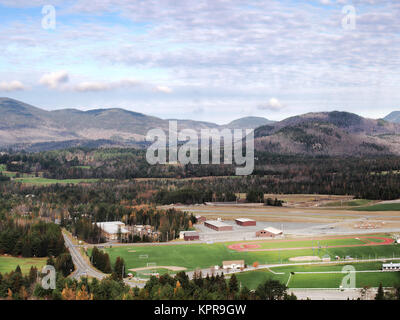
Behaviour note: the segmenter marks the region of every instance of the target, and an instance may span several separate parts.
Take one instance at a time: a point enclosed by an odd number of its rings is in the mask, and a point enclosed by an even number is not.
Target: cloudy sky
[[[389,112],[400,108],[400,1],[370,0],[166,0],[122,0],[78,1],[0,0],[0,95],[14,98],[50,110],[65,108],[87,109],[118,107],[166,118],[186,118],[224,123],[243,116],[261,116],[276,120],[302,113],[317,111],[345,110],[369,117],[383,117]]]

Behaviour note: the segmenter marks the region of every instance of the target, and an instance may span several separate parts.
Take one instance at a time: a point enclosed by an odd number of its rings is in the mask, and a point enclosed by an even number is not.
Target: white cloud
[[[274,98],[270,98],[268,102],[267,103],[258,105],[258,109],[261,110],[279,111],[280,110],[284,108],[284,106],[278,99]]]
[[[174,92],[173,91],[172,89],[166,86],[156,86],[154,89],[155,91],[169,94],[170,93]]]
[[[25,89],[25,87],[22,82],[15,80],[14,81],[6,82],[0,82],[0,91],[10,92],[13,91],[20,91]]]
[[[115,89],[124,88],[135,87],[141,84],[139,81],[131,79],[122,79],[122,80],[111,82],[100,82],[96,81],[92,82],[81,82],[73,88],[77,91],[81,92],[100,91],[106,91]]]
[[[105,91],[110,89],[110,88],[109,84],[105,83],[97,82],[82,82],[75,86],[76,91],[84,92],[95,91]]]
[[[45,85],[52,89],[56,89],[57,88],[61,85],[66,83],[69,81],[69,77],[68,72],[64,71],[55,71],[57,72],[53,72],[45,74],[41,77],[40,82],[43,85]]]

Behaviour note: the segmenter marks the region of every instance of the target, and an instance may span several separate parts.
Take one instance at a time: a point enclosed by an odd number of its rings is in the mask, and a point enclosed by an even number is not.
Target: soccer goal
[[[147,262],[147,267],[156,267],[157,265],[157,264],[153,262],[149,262],[148,264]]]
[[[148,259],[148,255],[146,254],[142,254],[144,255],[139,255],[139,259]]]

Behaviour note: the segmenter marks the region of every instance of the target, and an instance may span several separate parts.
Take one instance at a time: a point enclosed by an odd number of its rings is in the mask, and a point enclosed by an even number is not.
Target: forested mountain
[[[400,111],[394,111],[392,112],[385,117],[383,119],[387,121],[396,123],[400,123]]]
[[[66,109],[51,111],[46,111],[10,98],[0,98],[0,146],[17,144],[23,149],[42,150],[51,149],[49,145],[55,146],[61,142],[68,142],[68,145],[63,147],[90,145],[90,141],[96,141],[101,145],[109,146],[115,144],[131,144],[143,141],[147,132],[151,129],[160,128],[167,131],[169,126],[169,121],[163,119],[139,113],[117,108],[82,111],[74,109]],[[177,120],[179,130],[187,128],[198,130],[203,129],[221,129],[225,127],[214,123],[190,120]],[[252,129],[269,121],[263,118],[243,118],[228,124],[228,128],[247,128]]]
[[[310,113],[289,118],[282,121],[260,127],[255,130],[255,141],[256,149],[266,151],[282,154],[299,154],[322,155],[352,155],[357,156],[383,154],[400,154],[400,143],[398,136],[400,133],[400,125],[388,122],[382,119],[377,120],[364,118],[352,113],[334,111],[332,112]]]

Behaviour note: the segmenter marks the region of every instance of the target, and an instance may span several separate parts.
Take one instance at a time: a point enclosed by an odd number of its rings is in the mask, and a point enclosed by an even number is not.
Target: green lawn
[[[350,207],[360,206],[364,206],[369,204],[374,201],[370,200],[362,199],[354,199],[356,200],[344,201],[336,201],[327,203],[322,207],[341,207],[341,206],[345,207],[349,206]]]
[[[259,243],[260,249],[283,248],[288,248],[309,247],[317,247],[319,246],[324,247],[328,246],[347,245],[361,245],[365,243],[365,242],[359,239],[353,238],[347,239],[335,239],[317,240],[311,241],[313,240],[295,241],[268,241]]]
[[[62,180],[56,179],[50,179],[39,177],[26,177],[21,178],[15,178],[14,181],[21,182],[21,183],[39,185],[61,184],[71,184],[88,183],[92,183],[97,182],[100,180],[98,179],[66,179]]]
[[[341,284],[343,279],[348,273],[333,273],[331,274],[297,274],[293,275],[288,285],[291,288],[339,288]],[[384,287],[392,287],[400,285],[400,272],[368,272],[363,273],[356,273],[356,287],[361,288],[365,286],[372,287],[378,287],[381,282]]]
[[[236,274],[236,276],[239,282],[243,286],[245,286],[250,289],[256,289],[258,285],[268,280],[277,280],[281,282],[282,283],[286,284],[289,277],[288,273],[282,275],[276,274],[264,269],[261,269],[263,270],[259,270],[246,272]]]
[[[310,249],[286,250],[270,251],[248,252],[239,252],[232,250],[227,247],[230,243],[214,243],[212,244],[193,244],[171,245],[137,246],[122,246],[104,249],[110,256],[112,263],[119,256],[124,258],[127,268],[133,268],[146,267],[148,263],[155,263],[159,266],[178,266],[193,270],[197,268],[206,268],[216,265],[221,265],[223,260],[231,260],[244,259],[246,264],[251,265],[256,261],[260,264],[276,264],[289,262],[290,257],[319,255],[321,257],[328,253],[333,259],[336,255],[342,257],[348,256],[365,259],[371,258],[381,258],[400,257],[400,245],[371,246],[349,247]],[[144,258],[145,254],[149,258]]]
[[[4,164],[0,164],[0,172],[5,171],[6,171],[6,165]]]
[[[47,258],[22,258],[7,256],[0,256],[0,273],[7,273],[11,271],[15,270],[18,265],[20,266],[23,273],[28,273],[31,267],[32,266],[36,266],[39,270],[46,264]]]
[[[378,204],[369,206],[361,207],[353,209],[353,210],[360,211],[400,211],[400,203],[388,203],[386,204]]]
[[[339,288],[343,279],[348,273],[341,273],[342,268],[349,263],[342,263],[344,264],[326,265],[292,266],[271,268],[270,270],[264,269],[237,274],[237,277],[243,286],[246,286],[250,289],[254,289],[263,282],[269,279],[274,279],[286,284],[289,278],[290,273],[294,272],[291,277],[287,287],[292,288]],[[380,283],[386,287],[400,285],[400,272],[378,272],[381,268],[382,262],[370,262],[366,263],[355,263],[351,264],[356,269],[356,287],[360,288],[365,286],[374,287],[378,287]],[[295,272],[330,272],[332,271],[339,273],[317,273],[301,274]],[[357,272],[366,270],[371,271],[377,270],[377,272]]]

